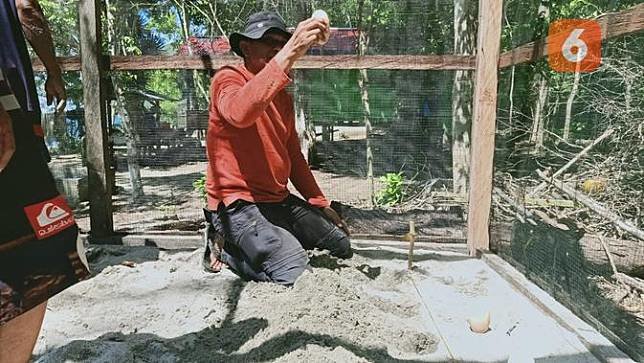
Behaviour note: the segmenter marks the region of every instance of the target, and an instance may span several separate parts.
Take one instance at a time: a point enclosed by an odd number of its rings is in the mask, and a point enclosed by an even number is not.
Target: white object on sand
[[[469,324],[471,331],[481,334],[488,332],[490,329],[490,322],[491,318],[490,316],[490,312],[488,312],[482,317],[472,318],[467,320]]]

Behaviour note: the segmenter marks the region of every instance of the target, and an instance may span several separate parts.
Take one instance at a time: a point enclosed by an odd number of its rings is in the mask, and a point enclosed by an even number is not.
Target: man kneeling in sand
[[[310,18],[299,23],[293,34],[289,33],[282,18],[274,12],[265,11],[250,15],[243,33],[232,33],[229,38],[232,50],[244,59],[244,64],[221,67],[213,78],[211,86],[211,98],[207,145],[208,160],[207,183],[208,208],[206,218],[212,230],[210,250],[204,257],[207,270],[218,271],[224,263],[245,280],[266,281],[291,286],[308,265],[307,249],[328,249],[332,255],[342,258],[350,258],[352,253],[346,224],[332,208],[320,189],[301,151],[295,126],[295,117],[292,98],[284,89],[291,81],[288,74],[296,60],[300,59],[319,39],[329,39],[329,20]],[[306,201],[291,194],[287,188],[289,179]]]

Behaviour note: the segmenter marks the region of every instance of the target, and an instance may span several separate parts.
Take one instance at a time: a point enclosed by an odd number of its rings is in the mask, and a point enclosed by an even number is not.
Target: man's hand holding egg
[[[328,15],[324,10],[318,9],[313,12],[311,18],[316,19],[323,21],[326,25],[325,31],[322,32],[318,38],[317,44],[321,46],[327,43],[330,37],[330,23]]]

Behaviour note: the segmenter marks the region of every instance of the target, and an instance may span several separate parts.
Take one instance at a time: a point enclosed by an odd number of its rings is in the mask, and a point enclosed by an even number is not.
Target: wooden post
[[[415,226],[415,222],[411,219],[409,222],[409,234],[408,232],[409,240],[408,265],[408,270],[412,270],[413,266],[413,262],[414,248],[416,236]]]
[[[489,250],[489,221],[492,192],[493,161],[495,140],[498,70],[502,13],[502,0],[479,0],[479,15],[477,45],[475,87],[473,98],[473,112],[469,203],[468,210],[468,248],[471,255],[476,255],[478,250]]]
[[[101,13],[100,0],[80,0],[79,5],[80,30],[81,70],[83,85],[83,89],[86,135],[87,160],[90,207],[90,220],[91,236],[96,237],[105,237],[113,234],[113,222],[109,168],[110,162],[108,150],[107,126],[104,79],[102,75],[103,67],[101,60]]]

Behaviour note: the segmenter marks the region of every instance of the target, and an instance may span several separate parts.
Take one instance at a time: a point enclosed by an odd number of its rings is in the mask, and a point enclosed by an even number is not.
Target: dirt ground
[[[203,227],[203,209],[205,202],[194,189],[193,182],[201,177],[205,171],[206,162],[192,162],[186,164],[170,167],[145,167],[141,169],[144,193],[143,199],[136,203],[131,203],[131,188],[127,171],[118,172],[115,177],[119,192],[113,197],[114,215],[114,227],[116,231],[130,233],[149,233],[175,231],[197,231]],[[342,211],[353,233],[372,234],[394,234],[401,235],[407,232],[409,219],[415,220],[418,234],[454,237],[463,237],[465,225],[461,215],[458,211],[426,211],[420,210],[403,213],[391,213],[371,207],[369,181],[365,178],[336,174],[314,170],[315,177],[328,199],[340,202],[343,206]],[[79,225],[84,232],[89,231],[89,210],[88,203],[84,201],[76,213]],[[381,189],[382,185],[376,179],[375,190]],[[291,185],[290,190],[296,193],[295,189]]]
[[[311,271],[306,271],[292,289],[265,283],[244,283],[228,271],[217,274],[208,274],[202,271],[199,263],[202,251],[168,252],[149,247],[132,248],[112,246],[92,247],[88,254],[96,276],[69,289],[51,300],[36,351],[36,362],[173,362],[178,361],[201,362],[268,361],[289,362],[348,362],[417,360],[435,351],[439,340],[426,329],[419,314],[422,307],[409,279],[404,263],[393,264],[357,255],[352,260],[339,260],[319,253],[311,258]],[[134,262],[133,268],[123,265],[122,261]]]

